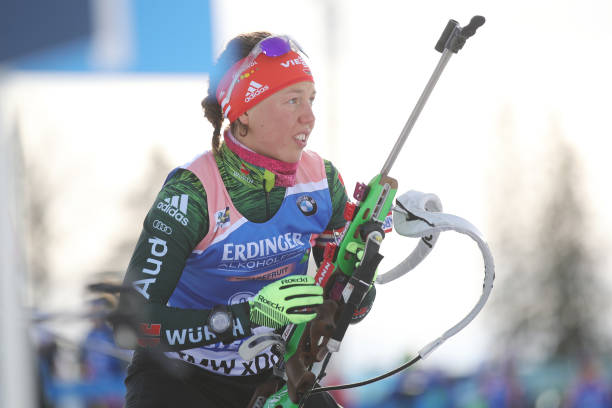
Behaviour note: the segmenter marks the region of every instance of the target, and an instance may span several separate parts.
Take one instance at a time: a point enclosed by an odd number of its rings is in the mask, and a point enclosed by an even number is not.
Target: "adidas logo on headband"
[[[244,101],[247,103],[261,94],[268,90],[269,90],[269,86],[265,84],[265,86],[254,81],[251,81],[247,90]]]

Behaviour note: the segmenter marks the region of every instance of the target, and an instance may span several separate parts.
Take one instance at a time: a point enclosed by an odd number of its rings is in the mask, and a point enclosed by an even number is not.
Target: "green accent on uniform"
[[[270,192],[274,186],[275,180],[275,174],[266,169],[264,172],[264,187],[266,192]]]
[[[120,306],[130,311],[141,310],[138,321],[162,324],[163,328],[186,329],[205,325],[208,311],[177,309],[166,305],[178,282],[187,259],[194,248],[209,231],[209,212],[206,193],[200,180],[191,171],[179,169],[165,183],[144,220],[143,228],[125,275],[124,284],[135,288],[138,292],[133,295],[122,295]],[[286,188],[273,186],[266,194],[264,186],[266,169],[243,161],[223,144],[220,154],[215,156],[220,175],[234,205],[240,213],[252,222],[262,223],[268,221],[265,210],[267,201],[271,217],[279,210],[285,196]],[[336,169],[329,161],[324,161],[333,209],[333,215],[326,229],[340,229],[345,223],[343,216],[344,206],[347,200],[347,194]],[[163,211],[159,206],[163,207],[165,201],[184,194],[188,197],[187,213],[180,220]],[[155,244],[157,250],[166,249],[162,263],[151,263],[152,249]],[[316,263],[322,260],[322,251],[313,250]],[[170,347],[175,350],[196,346],[192,343],[187,346]],[[244,325],[246,336],[251,333],[246,321]],[[167,339],[162,332],[161,343],[167,346]],[[202,340],[201,345],[215,342]]]

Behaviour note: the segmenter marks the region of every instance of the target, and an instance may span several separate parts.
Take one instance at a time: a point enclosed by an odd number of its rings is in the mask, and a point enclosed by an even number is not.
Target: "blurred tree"
[[[124,199],[122,214],[124,220],[129,220],[129,225],[124,221],[116,234],[116,244],[111,248],[107,260],[102,262],[103,268],[107,270],[120,271],[119,281],[123,279],[123,274],[128,264],[142,228],[142,224],[149,209],[152,205],[166,177],[173,167],[165,154],[160,148],[156,146],[149,154],[148,164],[139,181],[135,183]]]
[[[491,197],[491,225],[495,230],[492,236],[492,247],[496,257],[497,282],[489,315],[497,328],[497,344],[505,346],[500,349],[504,353],[510,352],[521,357],[546,359],[564,356],[577,356],[589,351],[601,351],[607,342],[604,333],[598,332],[608,294],[598,267],[587,205],[591,203],[584,188],[583,177],[576,152],[564,139],[555,122],[548,136],[544,138],[544,153],[534,155],[531,166],[526,165],[533,150],[523,149],[519,154],[520,143],[516,140],[510,112],[506,112],[501,120],[499,151],[495,156],[498,168],[489,173],[495,177]]]

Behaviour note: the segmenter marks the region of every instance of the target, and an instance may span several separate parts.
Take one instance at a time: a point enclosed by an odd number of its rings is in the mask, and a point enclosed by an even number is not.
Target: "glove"
[[[313,277],[305,275],[296,275],[278,280],[263,287],[250,302],[250,321],[255,324],[275,328],[279,328],[290,323],[298,324],[308,322],[316,317],[316,311],[312,308],[323,303],[323,288],[317,285]]]

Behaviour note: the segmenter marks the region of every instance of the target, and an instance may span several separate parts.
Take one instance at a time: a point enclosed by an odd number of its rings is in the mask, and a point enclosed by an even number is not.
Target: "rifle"
[[[257,391],[248,407],[288,408],[301,407],[311,393],[363,385],[389,376],[413,364],[471,321],[486,301],[488,294],[487,289],[478,304],[467,317],[438,339],[423,349],[419,356],[395,370],[377,378],[361,383],[335,387],[315,388],[317,384],[325,375],[325,369],[333,352],[338,351],[353,316],[375,280],[377,268],[383,257],[379,252],[384,236],[383,223],[390,212],[398,187],[397,181],[388,174],[442,72],[453,53],[457,53],[465,43],[486,20],[480,16],[474,16],[466,27],[462,27],[454,20],[449,21],[435,47],[442,56],[380,172],[366,185],[358,182],[353,196],[357,202],[347,202],[344,213],[347,225],[339,244],[327,243],[323,258],[315,276],[317,283],[324,288],[324,304],[319,307],[317,318],[309,323],[288,325],[282,334],[267,334],[255,336],[240,347],[240,354],[247,360],[263,349],[271,346],[273,352],[279,356],[279,363],[274,367],[276,376],[286,379],[286,385],[276,391],[281,382],[276,380],[263,386],[260,395]],[[310,371],[314,362],[323,362],[321,370],[317,377]],[[492,284],[492,276],[488,272],[485,286],[489,291]],[[405,209],[407,220],[415,214]],[[417,263],[429,252],[424,252]]]

